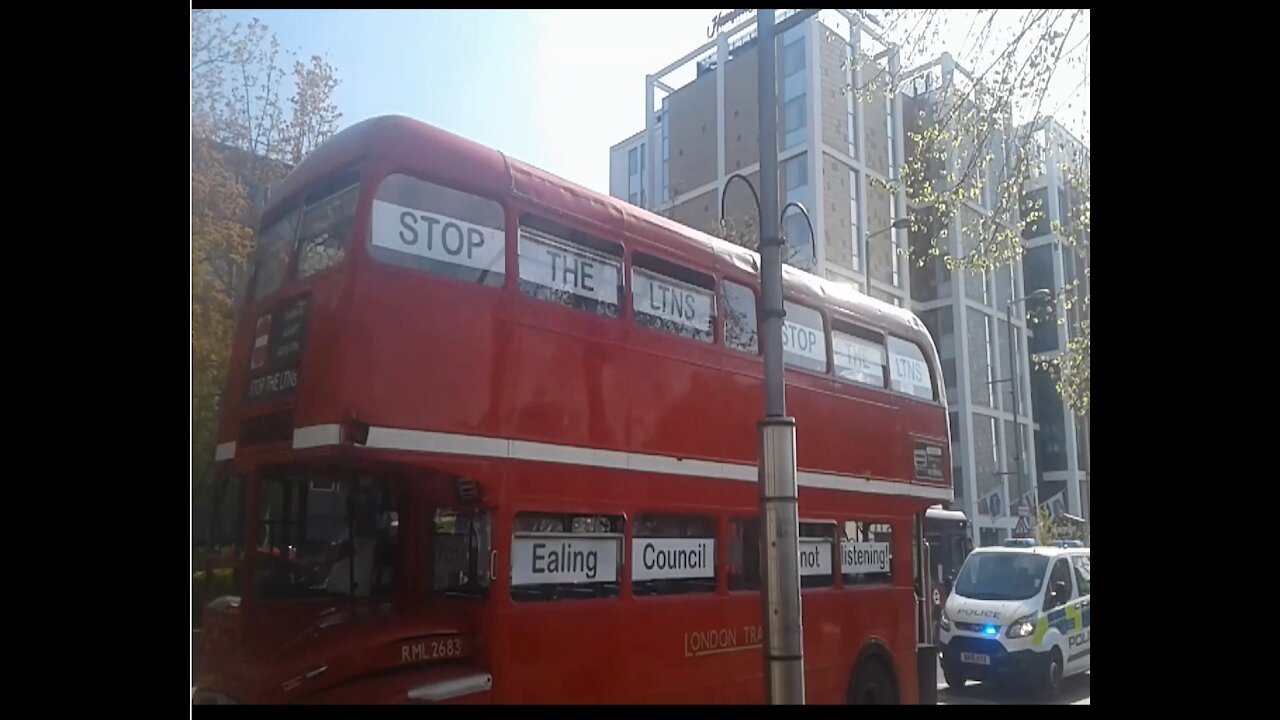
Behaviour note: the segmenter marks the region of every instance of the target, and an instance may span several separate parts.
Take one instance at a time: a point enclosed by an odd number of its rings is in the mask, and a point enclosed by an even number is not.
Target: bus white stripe
[[[757,481],[757,469],[754,464],[732,463],[692,459],[499,438],[391,428],[370,427],[366,447],[374,448],[546,462],[748,482]],[[941,500],[952,500],[951,488],[921,485],[819,472],[799,470],[798,481],[799,486],[878,494],[904,495]],[[299,447],[297,438],[311,428],[301,428],[295,431],[295,447]],[[318,429],[332,426],[313,426]]]

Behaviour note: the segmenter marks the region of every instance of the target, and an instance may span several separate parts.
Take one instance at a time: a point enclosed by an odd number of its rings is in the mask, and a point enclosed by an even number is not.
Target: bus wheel
[[[1063,676],[1063,663],[1060,651],[1055,648],[1050,651],[1049,658],[1042,672],[1041,693],[1044,699],[1049,700],[1056,699],[1061,691]]]
[[[899,704],[898,694],[892,678],[882,662],[877,659],[869,658],[861,663],[855,675],[848,697],[849,704],[858,705],[894,705]]]

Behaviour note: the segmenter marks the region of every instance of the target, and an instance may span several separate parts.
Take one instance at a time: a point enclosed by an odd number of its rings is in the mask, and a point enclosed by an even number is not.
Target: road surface
[[[963,689],[952,689],[942,680],[943,676],[940,664],[938,671],[938,705],[1050,704],[1061,705],[1090,705],[1090,673],[1086,673],[1064,679],[1062,692],[1058,699],[1050,703],[1021,693],[1001,692],[989,685],[970,680]]]

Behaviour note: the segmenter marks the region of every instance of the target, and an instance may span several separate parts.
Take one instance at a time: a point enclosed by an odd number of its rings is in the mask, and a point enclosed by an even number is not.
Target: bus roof
[[[941,505],[936,505],[927,509],[926,514],[926,518],[930,519],[956,521],[959,522],[966,522],[967,518],[963,512],[943,509]]]
[[[317,182],[371,154],[402,162],[406,144],[429,147],[435,179],[465,190],[481,190],[491,194],[502,192],[609,229],[621,228],[632,244],[652,247],[703,266],[758,275],[760,261],[758,253],[671,220],[634,205],[591,190],[449,132],[408,117],[392,115],[366,119],[335,134],[304,159],[281,183],[263,212],[264,226]],[[826,280],[784,264],[784,292],[792,298],[805,299],[845,313],[850,320],[893,332],[930,350],[930,364],[940,380],[940,366],[932,337],[914,313],[858,292],[850,284]]]

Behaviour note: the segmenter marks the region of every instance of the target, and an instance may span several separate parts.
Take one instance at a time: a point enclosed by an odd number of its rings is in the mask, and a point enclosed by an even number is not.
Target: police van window
[[[1084,596],[1090,594],[1090,581],[1089,556],[1085,555],[1076,555],[1071,557],[1072,564],[1074,568],[1079,595]]]
[[[620,316],[620,301],[623,283],[621,246],[533,215],[525,214],[520,217],[519,246],[519,283],[521,292],[527,296],[579,309],[593,314],[616,318]]]
[[[754,291],[747,287],[727,280],[722,283],[726,309],[724,317],[724,342],[727,347],[753,355],[758,354],[759,345],[758,341],[756,299]]]
[[[830,587],[834,585],[834,554],[836,531],[836,524],[832,522],[800,522],[799,527],[799,563],[802,588]]]
[[[636,323],[645,327],[708,343],[714,340],[716,309],[715,281],[711,277],[659,258],[636,252],[632,259],[632,302]]]
[[[505,276],[505,221],[502,207],[495,201],[401,174],[393,174],[382,180],[376,190],[371,212],[370,254],[377,261],[491,287],[502,286]]]
[[[935,400],[935,395],[929,369],[922,351],[916,344],[893,336],[888,336],[887,341],[891,388],[896,391],[912,395],[927,400]]]
[[[432,566],[433,590],[439,594],[478,598],[486,597],[491,582],[490,571],[491,550],[489,514],[482,512],[458,512],[446,509],[437,509],[434,516],[432,546]]]
[[[760,586],[759,523],[758,518],[737,518],[730,521],[728,544],[729,565],[728,570],[728,584],[730,590],[758,590]]]
[[[826,334],[821,313],[809,307],[786,301],[783,334],[783,343],[784,359],[786,364],[819,372],[827,372]]]
[[[842,379],[881,388],[885,387],[886,353],[882,337],[877,333],[839,321],[833,321],[832,343],[836,374]]]
[[[841,547],[841,573],[845,585],[863,585],[890,584],[892,580],[892,529],[889,524],[857,521],[845,521],[842,526]]]
[[[716,588],[716,521],[711,516],[641,514],[636,517],[633,526],[631,561],[632,592],[638,596],[704,593],[713,593]]]
[[[1071,573],[1068,560],[1060,557],[1054,564],[1049,579],[1049,586],[1045,595],[1045,611],[1069,601],[1072,596],[1072,586]],[[1057,594],[1059,587],[1064,588],[1061,595]]]
[[[616,597],[619,592],[624,520],[621,516],[608,516],[554,513],[518,513],[515,518],[511,557],[511,598],[518,601],[540,601],[609,598]]]

